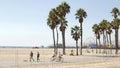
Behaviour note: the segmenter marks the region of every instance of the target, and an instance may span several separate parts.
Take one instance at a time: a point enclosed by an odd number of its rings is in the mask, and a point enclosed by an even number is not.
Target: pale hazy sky
[[[0,0],[0,46],[36,46],[45,45],[49,45],[53,43],[52,38],[52,33],[51,29],[47,26],[46,21],[47,23],[48,14],[51,9],[56,7],[64,1],[66,1],[71,7],[70,11],[71,11],[67,16],[68,26],[66,32],[66,45],[74,45],[75,43],[70,34],[71,27],[75,25],[79,25],[78,19],[77,21],[75,18],[75,14],[76,12],[79,8],[83,8],[87,13],[88,16],[85,20],[84,18],[83,27],[83,32],[84,36],[83,41],[85,42],[87,38],[92,37],[94,37],[94,35],[91,28],[93,24],[98,23],[104,19],[107,19],[108,21],[112,21],[113,17],[112,18],[110,11],[111,13],[112,8],[117,7],[120,11],[120,1],[118,0]],[[59,32],[59,43],[61,43],[61,32]],[[114,34],[113,35],[114,37]]]

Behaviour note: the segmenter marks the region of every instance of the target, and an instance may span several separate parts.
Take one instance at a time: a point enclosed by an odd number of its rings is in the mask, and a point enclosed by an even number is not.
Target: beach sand
[[[0,68],[120,68],[120,54],[116,55],[114,54],[96,54],[95,49],[93,53],[86,53],[86,49],[83,50],[83,55],[81,56],[82,55],[76,56],[77,55],[71,56],[69,55],[71,50],[74,50],[74,54],[75,53],[75,49],[66,49],[66,55],[63,55],[64,60],[65,61],[61,62],[50,61],[51,56],[52,58],[53,53],[53,49],[40,48],[40,49],[24,48],[0,48]],[[30,51],[33,51],[33,57],[35,61],[29,62],[30,55]],[[40,60],[38,63],[36,59],[37,57],[37,52],[41,53],[40,54]],[[59,52],[62,52],[62,49],[59,49]],[[87,49],[91,52],[93,51],[91,49]]]

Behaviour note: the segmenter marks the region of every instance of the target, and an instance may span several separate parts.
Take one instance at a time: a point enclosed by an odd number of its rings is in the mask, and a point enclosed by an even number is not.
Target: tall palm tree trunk
[[[106,47],[110,47],[109,46],[108,34],[106,33],[107,45]],[[107,50],[106,53],[107,55],[107,51],[109,54],[109,50]]]
[[[57,37],[56,48],[56,53],[58,53],[58,39],[59,41],[58,30],[56,25],[56,29]]]
[[[103,53],[106,53],[106,40],[105,35],[103,30],[103,43],[104,49]]]
[[[53,38],[54,50],[54,54],[56,54],[56,50],[55,39],[54,28],[53,30]]]
[[[106,32],[107,44],[109,47],[108,35]]]
[[[118,52],[118,29],[115,29],[115,41],[116,49],[115,54],[119,53]]]
[[[112,54],[112,50],[111,45],[112,45],[111,38],[111,34],[109,34],[109,44],[110,50],[110,54]]]
[[[109,34],[109,39],[110,45],[112,43],[111,40],[111,34]]]
[[[98,47],[97,39],[97,35],[96,38],[96,55],[97,53],[97,45]]]
[[[101,44],[100,37],[100,33],[98,31],[98,35],[99,39],[98,37],[99,45],[99,53],[101,53]]]
[[[78,55],[78,41],[76,41],[76,55]]]
[[[62,32],[63,44],[63,53],[65,56],[65,30],[62,31]]]
[[[62,39],[63,51],[64,56],[65,54],[65,29],[63,27],[63,23],[61,23],[61,29],[62,35]]]
[[[81,44],[80,51],[80,55],[82,55],[82,39],[83,41],[82,36],[82,23],[80,23],[81,31],[80,29],[81,33]]]
[[[99,53],[101,53],[101,42],[99,37],[99,44],[100,48],[99,49]]]

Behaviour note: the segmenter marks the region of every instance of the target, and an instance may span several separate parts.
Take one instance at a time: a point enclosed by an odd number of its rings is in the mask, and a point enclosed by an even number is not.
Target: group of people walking
[[[59,54],[58,55],[56,54],[53,55],[51,60],[54,61],[54,60],[59,61],[63,61],[62,55],[63,56],[59,51]],[[29,61],[31,62],[34,61],[32,62],[36,61],[34,59],[34,55],[32,51],[30,53],[30,57]],[[37,62],[41,61],[40,60],[40,53],[38,51],[36,57]]]
[[[33,61],[34,61],[33,54],[32,50],[30,53],[30,62]],[[38,63],[40,61],[39,56],[40,58],[40,53],[38,51],[37,53],[37,61]]]

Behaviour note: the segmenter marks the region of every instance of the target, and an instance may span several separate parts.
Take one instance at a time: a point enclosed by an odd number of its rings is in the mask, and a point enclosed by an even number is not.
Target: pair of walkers
[[[34,61],[33,54],[32,50],[30,53],[30,62],[33,61]],[[39,56],[40,58],[40,53],[38,51],[37,54],[37,62],[40,61]]]

